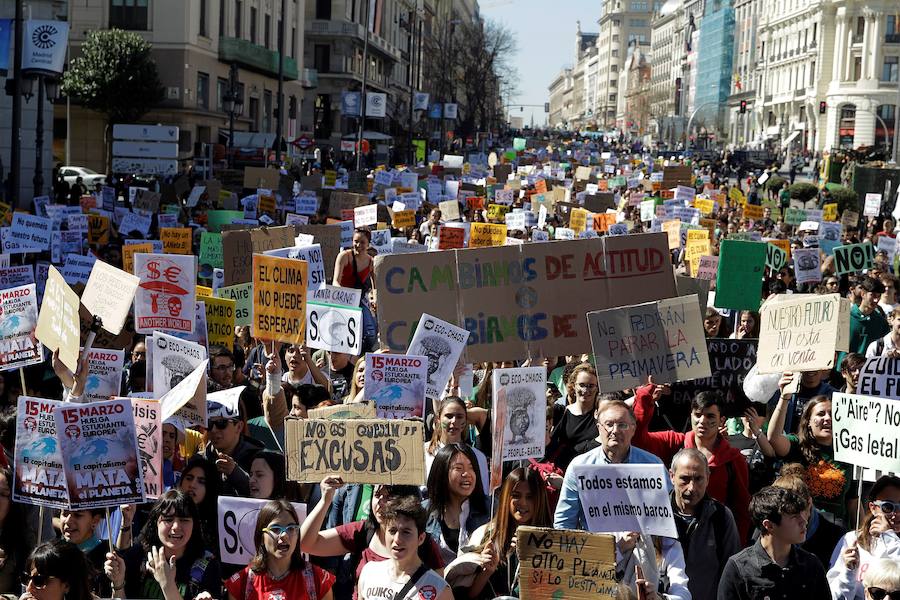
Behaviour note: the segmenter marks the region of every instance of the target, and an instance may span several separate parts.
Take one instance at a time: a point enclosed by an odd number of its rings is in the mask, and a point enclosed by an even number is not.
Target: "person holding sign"
[[[843,600],[864,600],[864,587],[861,580],[874,563],[882,559],[888,559],[896,563],[900,562],[900,478],[893,475],[884,475],[876,481],[870,492],[869,511],[856,531],[851,531],[845,534],[832,555],[832,565],[827,574],[828,581],[833,597]]]
[[[212,553],[204,549],[205,544],[199,523],[199,515],[193,501],[181,491],[171,490],[162,495],[149,514],[148,520],[141,531],[139,543],[124,551],[123,555],[107,554],[104,571],[112,584],[114,595],[126,598],[161,598],[165,600],[193,600],[202,595],[221,598],[221,580],[219,563]]]
[[[759,540],[752,546],[729,558],[719,583],[717,600],[754,600],[758,598],[803,598],[807,600],[828,600],[832,598],[823,569],[817,558],[799,547],[806,535],[807,519],[804,513],[805,504],[799,496],[785,488],[765,487],[752,497],[750,508],[754,525],[762,532]]]
[[[387,536],[386,541],[390,550],[390,560],[368,563],[360,574],[357,589],[359,600],[454,600],[454,594],[439,573],[429,568],[421,559],[417,549],[427,542],[428,535],[425,529],[426,512],[422,507],[408,496],[389,502],[385,515]]]
[[[333,600],[332,588],[335,580],[332,574],[313,565],[303,557],[299,541],[300,533],[299,518],[293,506],[285,500],[271,500],[259,510],[254,535],[256,554],[247,567],[232,576],[225,584],[229,600],[265,600],[273,598],[281,598],[287,600]]]

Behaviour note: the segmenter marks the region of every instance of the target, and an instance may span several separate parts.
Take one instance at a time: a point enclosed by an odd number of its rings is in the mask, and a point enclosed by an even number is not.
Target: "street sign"
[[[178,175],[178,160],[164,159],[132,158],[126,157],[113,157],[112,162],[112,173],[123,174],[158,175],[163,176],[174,175]]]
[[[113,156],[120,157],[150,158],[167,159],[178,159],[178,142],[157,142],[125,141],[117,140],[113,142]]]
[[[120,140],[152,141],[161,142],[177,142],[179,138],[179,128],[176,126],[161,126],[130,124],[117,124],[113,126],[113,140]]]
[[[303,134],[298,137],[290,143],[302,150],[306,150],[312,146],[313,142],[307,135]]]

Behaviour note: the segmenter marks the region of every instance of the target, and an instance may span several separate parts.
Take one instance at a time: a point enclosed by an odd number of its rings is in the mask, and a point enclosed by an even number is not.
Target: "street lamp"
[[[22,81],[22,94],[29,100],[36,85],[37,89],[36,119],[35,136],[35,166],[33,178],[34,193],[35,197],[43,195],[43,188],[44,182],[43,171],[44,121],[44,108],[45,98],[51,102],[55,101],[59,96],[59,83],[57,79],[39,72],[26,74]]]
[[[234,120],[242,115],[244,102],[240,83],[238,80],[238,68],[236,63],[231,63],[229,71],[229,77],[228,88],[223,96],[223,109],[229,116],[228,164],[229,168],[233,168],[234,142]]]

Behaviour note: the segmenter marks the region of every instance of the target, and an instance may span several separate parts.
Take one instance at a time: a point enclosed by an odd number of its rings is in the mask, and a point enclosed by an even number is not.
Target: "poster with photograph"
[[[424,418],[425,387],[429,362],[425,356],[368,353],[365,357],[365,373],[364,400],[375,404],[377,418],[398,419],[415,417]]]

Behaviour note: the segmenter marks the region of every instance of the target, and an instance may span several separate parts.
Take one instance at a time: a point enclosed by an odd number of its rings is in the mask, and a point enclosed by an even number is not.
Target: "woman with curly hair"
[[[798,462],[806,469],[804,479],[812,496],[815,506],[838,525],[847,525],[856,508],[857,500],[854,496],[852,481],[852,466],[834,459],[832,431],[832,403],[828,396],[821,395],[811,398],[802,409],[797,434],[784,434],[784,424],[791,395],[781,395],[769,423],[767,436],[778,457],[787,462]]]
[[[563,412],[563,416],[553,429],[543,462],[552,462],[555,466],[564,471],[575,456],[588,449],[580,447],[584,444],[588,444],[599,435],[594,412],[596,408],[598,395],[598,381],[596,370],[588,363],[582,363],[573,369],[567,380],[567,388],[569,403]]]

